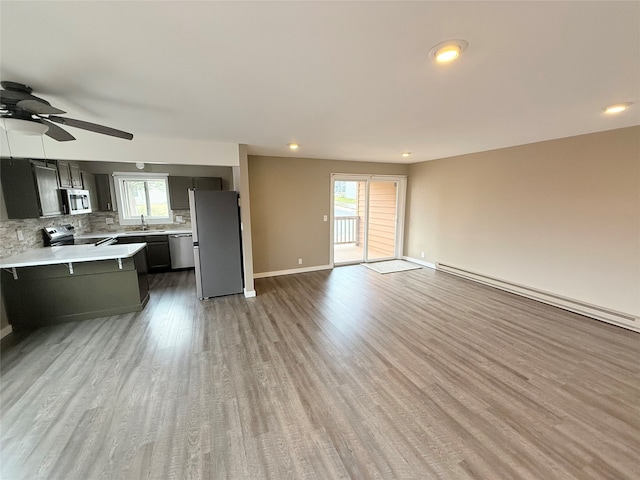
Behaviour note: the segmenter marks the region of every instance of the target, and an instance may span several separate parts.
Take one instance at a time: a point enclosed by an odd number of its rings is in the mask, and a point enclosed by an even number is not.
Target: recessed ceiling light
[[[436,45],[429,51],[428,56],[431,59],[439,63],[444,63],[452,61],[458,58],[462,52],[466,50],[468,46],[468,42],[460,39],[454,39],[442,42],[441,42]]]
[[[405,158],[410,156],[411,154],[411,152],[404,152],[400,155],[403,157],[405,157]]]
[[[444,62],[448,62],[454,60],[459,57],[460,53],[460,47],[456,45],[449,46],[445,46],[440,49],[435,53],[435,57],[436,61],[441,63]]]
[[[606,107],[605,109],[605,113],[608,114],[614,114],[622,112],[628,109],[629,107],[632,103],[630,102],[625,102],[627,103],[623,103],[611,105]]]
[[[292,143],[288,144],[288,147],[292,150],[297,150],[299,148],[299,144],[295,143]]]

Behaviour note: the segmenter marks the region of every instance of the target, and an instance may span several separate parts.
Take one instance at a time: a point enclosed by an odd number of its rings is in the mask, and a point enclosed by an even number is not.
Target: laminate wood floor
[[[639,334],[429,269],[382,275],[358,265],[325,271],[256,280],[258,297],[231,296],[198,302],[192,271],[153,275],[151,301],[142,312],[40,329],[23,338],[5,338],[2,352],[0,477],[4,479],[389,479],[639,479],[640,421]]]

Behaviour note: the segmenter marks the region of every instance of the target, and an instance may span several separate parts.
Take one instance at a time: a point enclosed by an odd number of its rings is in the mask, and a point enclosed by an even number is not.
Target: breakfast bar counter
[[[145,242],[133,244],[100,246],[88,245],[74,245],[42,248],[32,250],[0,260],[2,289],[8,318],[13,330],[18,330],[143,310],[149,298]]]
[[[145,248],[146,243],[133,243],[135,244],[111,245],[102,246],[86,245],[73,245],[41,248],[29,250],[25,252],[9,257],[0,260],[0,268],[9,268],[63,264],[103,260],[114,260],[133,257],[137,252]]]

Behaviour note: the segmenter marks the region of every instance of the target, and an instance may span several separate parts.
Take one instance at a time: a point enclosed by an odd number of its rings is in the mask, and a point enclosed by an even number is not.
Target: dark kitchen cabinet
[[[144,237],[147,244],[147,259],[149,271],[163,271],[170,270],[171,264],[168,236],[166,235],[152,235]]]
[[[193,177],[193,188],[200,190],[214,190],[218,191],[222,190],[222,182],[220,177]]]
[[[183,209],[189,209],[188,189],[193,188],[193,177],[173,176],[169,176],[168,179],[169,188],[170,206],[172,210]]]
[[[168,236],[166,235],[147,235],[145,236],[122,236],[118,237],[118,243],[122,244],[141,243],[147,243],[146,254],[147,265],[149,272],[157,272],[170,270],[171,263]]]
[[[83,182],[80,167],[76,164],[66,161],[58,160],[57,165],[59,178],[60,188],[68,188],[83,189]]]
[[[109,174],[95,174],[94,176],[97,202],[95,208],[92,209],[95,211],[115,211],[116,209],[113,200],[110,185]]]
[[[73,274],[65,264],[42,265],[23,267],[17,267],[17,279],[7,270],[0,271],[2,287],[8,319],[14,331],[98,317],[104,317],[142,310],[149,299],[149,287],[147,275],[145,252],[141,250],[132,257],[122,258],[120,264],[111,259],[73,263]]]
[[[145,243],[145,237],[143,236],[121,236],[117,238],[117,243],[122,244],[143,243]]]
[[[2,161],[2,171],[1,180],[8,217],[12,219],[34,218],[59,215],[63,214],[59,189],[57,168],[46,163],[27,159],[10,159]]]
[[[172,210],[189,209],[188,189],[193,188],[200,190],[222,190],[222,179],[219,177],[197,177],[175,176],[168,176],[170,204]]]
[[[90,204],[93,212],[97,211],[98,200],[97,199],[97,192],[96,188],[95,175],[91,173],[85,172],[81,172],[83,187],[85,189],[89,192]]]
[[[71,177],[73,188],[77,188],[80,189],[84,188],[81,172],[80,168],[78,165],[74,164],[70,164],[69,168],[71,173]]]
[[[62,214],[62,208],[60,194],[58,187],[56,172],[52,167],[45,166],[34,163],[33,166],[40,203],[40,210],[41,216],[53,216]]]

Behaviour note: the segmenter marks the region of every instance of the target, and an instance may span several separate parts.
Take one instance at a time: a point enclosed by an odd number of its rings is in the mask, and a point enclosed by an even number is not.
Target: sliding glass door
[[[374,261],[392,258],[396,258],[397,198],[398,183],[393,181],[369,181],[369,188],[368,217],[367,225],[368,229],[367,242],[367,261]]]
[[[336,265],[359,263],[398,258],[402,256],[402,225],[404,210],[404,197],[406,177],[365,175],[345,175],[333,174],[332,180],[332,262]]]

